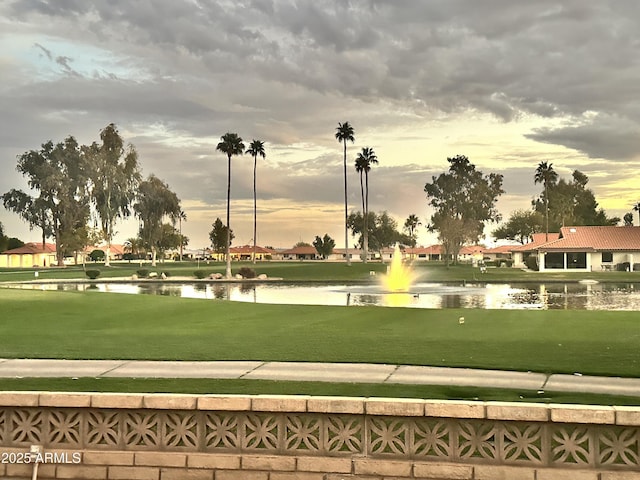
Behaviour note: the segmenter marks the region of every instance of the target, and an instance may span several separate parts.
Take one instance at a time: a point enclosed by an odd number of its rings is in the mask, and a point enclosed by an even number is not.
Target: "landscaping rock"
[[[156,278],[158,277],[158,273],[156,272],[152,272],[148,274],[149,278]]]
[[[267,279],[267,275],[265,274],[259,274],[257,278],[260,280],[264,280]]]

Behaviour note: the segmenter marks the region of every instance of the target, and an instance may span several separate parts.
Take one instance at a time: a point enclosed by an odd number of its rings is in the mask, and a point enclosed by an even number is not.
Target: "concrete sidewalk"
[[[491,370],[399,365],[331,363],[236,361],[214,361],[208,362],[174,361],[75,360],[17,359],[0,359],[0,378],[53,377],[79,378],[83,377],[106,378],[184,378],[276,380],[328,382],[442,385],[518,389],[533,391],[545,391],[609,394],[640,397],[640,378],[597,377],[593,376],[529,373]]]

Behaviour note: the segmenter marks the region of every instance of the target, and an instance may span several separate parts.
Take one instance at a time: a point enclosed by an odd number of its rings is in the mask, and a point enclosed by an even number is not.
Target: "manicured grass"
[[[525,272],[519,269],[507,268],[489,268],[486,273],[480,274],[478,269],[468,265],[452,265],[447,268],[441,262],[415,262],[414,268],[421,281],[446,282],[574,282],[584,279],[593,279],[602,282],[640,282],[640,272]],[[365,282],[376,281],[370,275],[371,270],[379,274],[386,272],[387,265],[379,262],[361,263],[354,263],[349,267],[339,262],[307,261],[288,261],[284,262],[258,262],[255,266],[249,262],[234,262],[231,267],[234,273],[242,267],[254,268],[258,274],[264,273],[271,277],[282,278],[286,281],[355,282]],[[0,269],[0,281],[25,281],[34,280],[34,272],[38,271],[40,279],[87,279],[81,266],[76,267],[33,269]],[[158,273],[166,272],[171,276],[185,276],[195,278],[193,273],[197,268],[208,273],[224,273],[226,264],[218,262],[169,262],[153,267],[145,263],[142,268]],[[137,263],[115,263],[108,269],[101,264],[87,264],[86,269],[97,269],[101,271],[99,279],[118,277],[131,277],[141,266]]]
[[[373,307],[338,307],[256,304],[150,296],[95,293],[29,291],[0,289],[0,358],[56,358],[101,359],[314,361],[323,362],[360,362],[446,366],[546,372],[640,377],[640,326],[637,312],[481,310],[431,310]],[[458,316],[465,316],[465,325],[458,324]]]
[[[27,379],[0,379],[0,391],[23,391],[28,390],[43,391],[98,392],[215,394],[273,394],[366,397],[412,398],[427,398],[437,400],[500,401],[544,403],[570,403],[608,405],[640,405],[640,397],[633,397],[556,392],[546,392],[541,395],[534,391],[444,386],[373,384],[306,382],[285,382],[257,380],[193,379],[131,379],[109,378],[80,378],[75,380],[67,378],[29,378]]]

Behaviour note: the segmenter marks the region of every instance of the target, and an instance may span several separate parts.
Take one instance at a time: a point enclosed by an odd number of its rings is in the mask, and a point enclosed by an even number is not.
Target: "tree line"
[[[132,145],[126,145],[114,124],[110,124],[100,131],[100,142],[94,142],[90,145],[80,145],[72,135],[58,143],[45,142],[39,150],[31,150],[18,156],[17,169],[25,178],[34,195],[18,189],[12,189],[1,196],[5,208],[16,213],[33,228],[41,229],[43,246],[47,238],[53,238],[56,245],[57,264],[63,266],[64,257],[83,251],[86,246],[102,241],[106,242],[105,266],[109,266],[110,251],[117,222],[133,215],[140,221],[139,236],[143,245],[151,250],[154,266],[158,250],[166,240],[167,232],[175,233],[175,221],[184,215],[180,207],[180,200],[167,184],[152,174],[143,181],[136,150]]]

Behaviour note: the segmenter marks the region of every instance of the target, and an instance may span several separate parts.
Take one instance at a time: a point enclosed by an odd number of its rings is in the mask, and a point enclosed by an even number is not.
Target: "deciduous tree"
[[[89,214],[87,195],[87,164],[79,146],[74,137],[69,136],[62,142],[55,144],[51,141],[43,144],[40,150],[32,150],[19,156],[17,168],[28,180],[29,187],[36,192],[37,197],[13,188],[2,196],[4,207],[17,213],[33,227],[37,226],[42,229],[43,245],[47,236],[55,238],[57,263],[62,267],[65,254],[77,249],[75,243],[87,240],[83,233]]]
[[[110,266],[110,247],[115,233],[114,226],[118,220],[130,217],[138,185],[141,179],[137,153],[132,145],[126,146],[115,125],[113,123],[106,126],[100,133],[101,145],[95,142],[84,150],[91,162],[90,175],[91,179],[90,192],[93,207],[98,218],[103,238],[107,243],[105,266]]]
[[[500,215],[496,208],[497,199],[503,193],[502,186],[503,175],[492,173],[486,176],[473,165],[466,156],[459,155],[448,159],[449,165],[449,172],[432,177],[432,182],[426,184],[424,190],[427,195],[428,203],[434,210],[430,220],[429,229],[438,233],[443,246],[446,262],[451,255],[455,264],[460,249],[466,242],[477,242],[483,233],[485,222],[500,221]]]
[[[327,233],[321,238],[320,236],[316,236],[315,241],[314,239],[313,245],[320,256],[321,255],[325,259],[332,254],[335,247],[335,242]]]
[[[220,218],[216,218],[216,219],[212,225],[212,229],[209,233],[209,238],[211,242],[212,249],[217,253],[228,252],[227,247],[227,243],[232,241],[235,237],[232,230],[231,231],[225,226]]]
[[[512,212],[506,223],[494,230],[493,235],[495,239],[515,240],[522,244],[529,242],[533,233],[539,232],[543,230],[544,219],[541,213],[530,210],[517,210]]]
[[[157,260],[157,251],[163,247],[164,236],[168,234],[163,224],[167,218],[174,226],[181,213],[180,201],[175,193],[171,190],[167,184],[154,175],[150,175],[148,179],[140,183],[136,202],[133,209],[140,221],[140,229],[139,236],[152,251],[152,266],[156,266]]]

